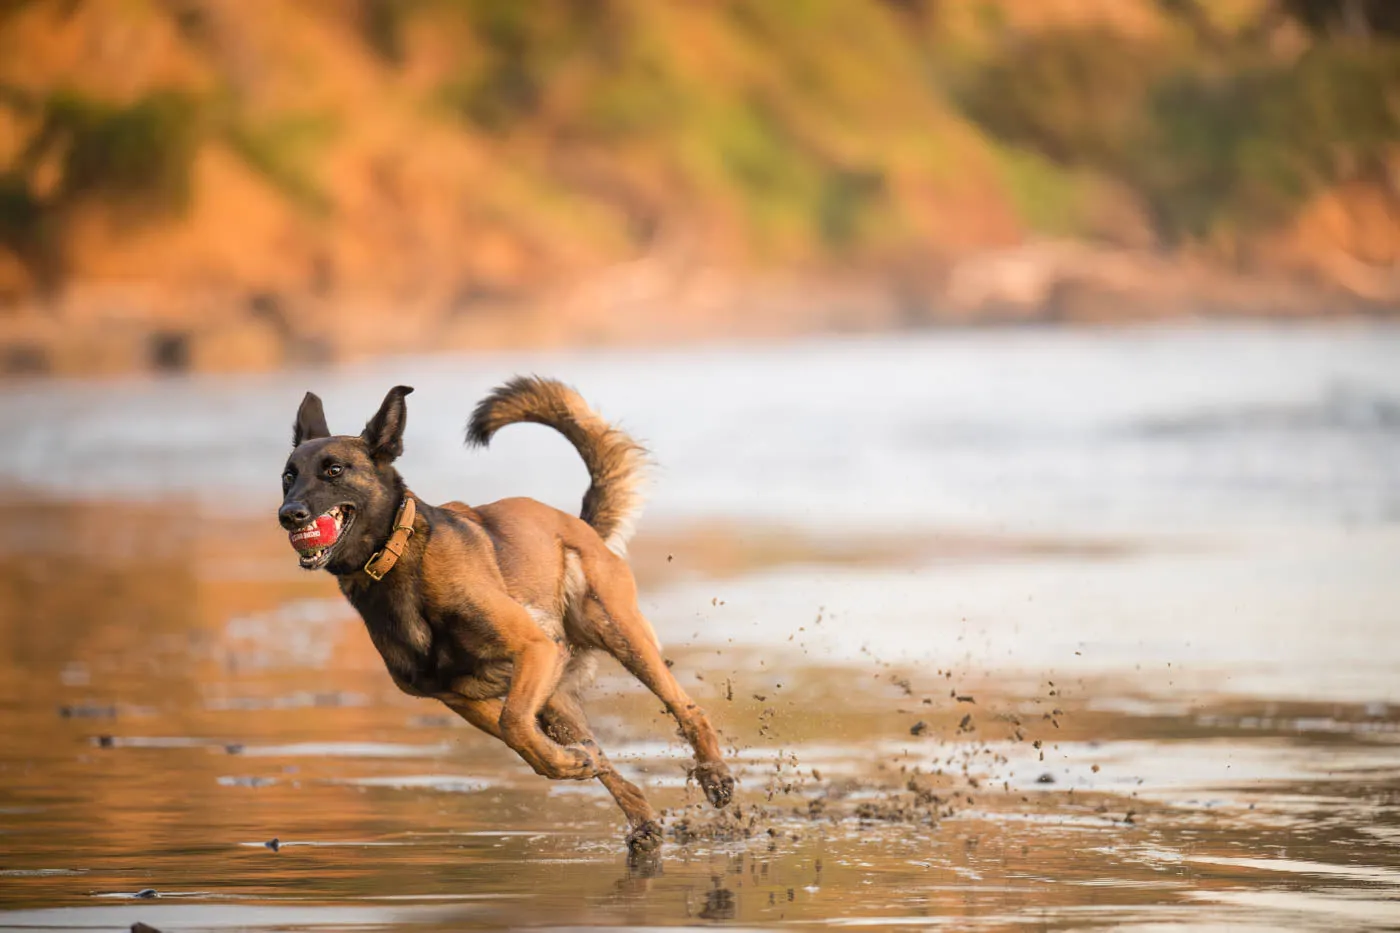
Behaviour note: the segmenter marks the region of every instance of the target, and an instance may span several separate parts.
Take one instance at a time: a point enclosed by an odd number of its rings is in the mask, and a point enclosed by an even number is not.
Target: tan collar
[[[373,580],[378,581],[394,567],[397,561],[402,555],[412,534],[416,508],[413,496],[406,492],[402,503],[398,511],[393,529],[382,550],[375,553],[367,562],[364,568],[365,573]]]

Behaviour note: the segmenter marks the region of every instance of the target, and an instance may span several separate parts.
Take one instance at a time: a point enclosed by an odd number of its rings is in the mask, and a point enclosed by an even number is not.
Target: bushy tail
[[[485,446],[499,429],[513,423],[530,422],[546,425],[559,431],[576,447],[590,473],[591,483],[584,496],[580,517],[597,531],[612,551],[625,556],[627,541],[631,538],[642,503],[641,486],[647,451],[621,430],[610,425],[589,408],[576,391],[558,381],[533,377],[516,377],[495,390],[478,404],[470,419],[465,438],[470,445]]]

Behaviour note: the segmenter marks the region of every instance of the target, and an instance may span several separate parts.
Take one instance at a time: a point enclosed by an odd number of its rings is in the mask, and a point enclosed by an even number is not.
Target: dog
[[[641,790],[619,774],[596,743],[579,700],[599,651],[611,655],[663,702],[695,753],[693,776],[715,808],[731,801],[734,785],[709,718],[673,678],[652,627],[637,606],[635,581],[624,556],[641,500],[639,487],[647,454],[633,439],[595,414],[574,390],[555,380],[521,376],[492,391],[473,411],[466,429],[467,444],[485,447],[498,429],[529,421],[554,428],[574,444],[591,478],[578,518],[523,496],[473,507],[456,501],[433,507],[411,493],[393,463],[402,455],[409,386],[392,387],[360,435],[330,435],[320,398],[308,391],[295,416],[291,451],[282,477],[283,501],[278,514],[304,569],[329,571],[363,621],[395,684],[408,695],[437,699],[479,729],[504,742],[539,774],[554,780],[598,779],[614,797],[628,823],[627,845],[633,853],[652,852],[662,843],[662,828]]]

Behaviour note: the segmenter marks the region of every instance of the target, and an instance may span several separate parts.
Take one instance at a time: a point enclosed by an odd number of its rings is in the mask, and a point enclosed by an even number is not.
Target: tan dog
[[[578,690],[591,673],[593,651],[607,651],[663,701],[696,754],[695,777],[715,807],[730,802],[734,786],[708,718],[671,676],[652,627],[637,607],[635,582],[623,554],[640,501],[638,485],[645,452],[633,440],[598,417],[573,390],[556,381],[520,377],[495,390],[474,410],[466,436],[470,443],[484,446],[501,427],[518,422],[536,422],[560,430],[579,450],[591,477],[579,519],[528,498],[512,498],[473,508],[458,501],[431,507],[409,492],[393,463],[402,452],[408,387],[394,387],[360,436],[330,436],[320,399],[308,392],[299,409],[283,481],[284,501],[278,515],[307,569],[328,569],[361,616],[395,683],[409,695],[437,698],[478,728],[504,741],[540,774],[553,779],[600,779],[626,815],[632,851],[650,851],[661,843],[661,829],[641,791],[617,772],[597,746],[579,702]]]

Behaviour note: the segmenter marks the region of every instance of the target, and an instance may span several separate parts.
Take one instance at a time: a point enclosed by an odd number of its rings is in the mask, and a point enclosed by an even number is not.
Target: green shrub
[[[99,198],[150,214],[180,211],[188,204],[192,165],[203,131],[198,102],[191,96],[177,91],[156,90],[128,105],[116,105],[69,92],[55,93],[45,104],[42,126],[27,149],[26,158],[33,161],[55,151],[61,153],[62,177],[58,196],[63,200]]]
[[[1085,235],[1088,227],[1088,216],[1094,191],[1084,172],[1068,168],[1033,151],[997,144],[992,151],[1000,179],[1020,219],[1033,231],[1046,235],[1075,237]]]
[[[53,287],[61,277],[62,265],[54,230],[54,217],[44,204],[33,194],[26,178],[14,170],[0,173],[0,246],[10,251],[23,263],[40,287],[47,290]]]
[[[873,215],[881,205],[886,195],[886,184],[883,172],[876,170],[833,169],[827,172],[822,185],[817,208],[817,224],[823,245],[834,251],[843,251],[859,244],[864,237]]]
[[[503,134],[533,115],[542,100],[541,84],[523,61],[515,58],[504,58],[479,73],[454,78],[443,85],[439,96],[442,101],[478,128],[490,133]]]
[[[1125,178],[1143,193],[1161,232],[1170,239],[1208,238],[1218,233],[1251,233],[1285,222],[1306,199],[1327,185],[1382,170],[1386,148],[1400,141],[1400,114],[1391,101],[1400,90],[1400,51],[1385,46],[1367,50],[1320,44],[1291,66],[1269,61],[1239,66],[1220,75],[1185,70],[1162,82],[1149,99],[1147,127],[1121,168]]]
[[[316,181],[308,167],[313,150],[335,133],[333,121],[314,114],[299,114],[259,123],[242,116],[233,116],[226,120],[223,135],[230,148],[285,196],[301,208],[314,214],[326,214],[330,208],[330,201]]]
[[[455,12],[485,50],[484,61],[473,62],[441,88],[440,98],[481,130],[502,134],[536,115],[545,97],[545,92],[562,64],[580,57],[610,65],[609,52],[628,45],[623,37],[628,25],[626,17],[611,4],[576,0],[543,0],[537,3],[520,3],[515,0],[438,0],[438,9]]]
[[[954,94],[968,115],[997,137],[1066,164],[1105,165],[1120,159],[1141,115],[1143,102],[1157,77],[1169,63],[1164,49],[1099,30],[1059,30],[1024,38],[1005,47],[999,57],[987,63],[959,83]]]
[[[1391,0],[1282,0],[1279,4],[1282,10],[1313,32],[1323,36],[1331,36],[1345,33],[1380,34],[1400,37],[1400,5]]]
[[[42,204],[32,193],[25,178],[15,171],[0,173],[0,242],[13,248],[32,236],[39,225],[43,212]]]
[[[1035,157],[1074,167],[1087,167],[1124,182],[1147,204],[1160,237],[1169,242],[1253,233],[1286,222],[1303,202],[1324,186],[1381,169],[1386,149],[1400,140],[1400,46],[1382,42],[1364,44],[1320,42],[1294,62],[1245,45],[1191,58],[1175,58],[1166,46],[1153,47],[1092,31],[1045,33],[1011,47],[962,82],[958,98],[968,114],[996,138]],[[1040,184],[1045,173],[1022,171],[1033,163],[1012,164],[1009,179]]]
[[[128,104],[115,104],[65,90],[43,97],[2,89],[0,104],[36,123],[36,128],[12,165],[0,173],[0,243],[15,254],[45,291],[58,286],[64,273],[63,228],[71,204],[94,200],[118,206],[126,219],[143,219],[184,210],[190,198],[193,161],[204,132],[200,103],[190,95],[166,90],[152,92]],[[57,164],[60,175],[47,195],[40,197],[34,180],[40,165]]]
[[[403,34],[407,16],[412,12],[413,5],[405,0],[361,0],[358,21],[360,32],[365,41],[376,54],[386,61],[396,65],[402,63],[405,54]]]

